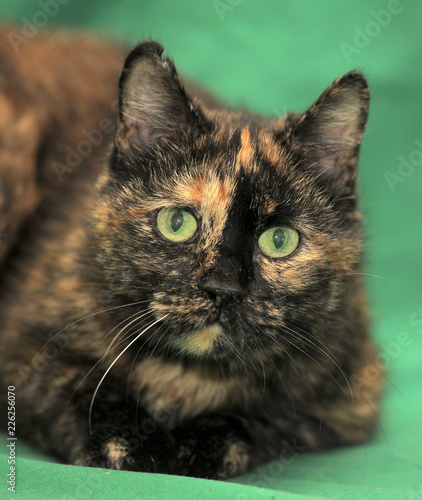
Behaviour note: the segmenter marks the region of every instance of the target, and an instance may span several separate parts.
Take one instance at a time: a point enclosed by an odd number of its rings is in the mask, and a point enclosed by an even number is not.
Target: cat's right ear
[[[201,119],[199,111],[194,108],[181,83],[173,62],[168,58],[162,59],[163,47],[155,41],[145,41],[134,48],[126,59],[119,83],[119,119],[115,142],[118,149],[125,151],[133,148],[137,149],[177,140],[178,136],[186,132],[187,128],[196,124]]]

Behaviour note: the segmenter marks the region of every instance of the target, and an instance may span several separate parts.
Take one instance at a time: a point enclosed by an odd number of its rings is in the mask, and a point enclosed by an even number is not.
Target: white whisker
[[[322,421],[320,408],[313,388],[310,382],[308,377],[306,375],[303,370],[290,353],[285,349],[284,350],[285,353],[296,366],[299,370],[303,376],[309,388],[317,408],[318,418],[320,423],[320,427],[321,427],[321,423]],[[286,339],[292,346],[297,347],[294,343],[290,342]],[[295,412],[295,417],[296,415],[296,410]],[[312,356],[311,359],[313,359]]]
[[[285,337],[282,338],[294,347],[297,349],[314,362],[321,368],[325,371],[341,390],[345,395],[348,399],[350,399],[345,390],[342,386],[329,370],[316,359],[306,351],[299,346],[297,344]],[[286,354],[288,354],[286,350]]]
[[[142,335],[156,324],[163,320],[163,319],[169,315],[167,314],[152,323],[138,334],[119,354],[113,361],[101,378],[93,394],[90,405],[88,417],[89,423],[90,434],[92,435],[93,431],[92,430],[92,411],[95,398],[102,383],[107,375],[111,369],[128,348],[136,342]]]
[[[134,317],[135,315],[135,318],[127,324],[115,335],[107,349],[105,355],[107,355],[110,351],[111,350],[114,343],[117,339],[118,337],[122,335],[122,333],[134,323],[151,313],[150,311],[142,312],[138,311],[138,312],[132,315],[121,322],[108,333],[103,339],[103,340],[113,331],[119,326],[126,321]],[[127,339],[124,339],[118,343],[115,347],[117,347],[122,342]]]
[[[334,354],[318,339],[314,336],[313,338],[322,344],[324,348],[326,348],[329,354],[322,348],[316,344],[304,335],[286,325],[285,324],[285,328],[291,332],[292,334],[296,335],[301,339],[307,343],[312,346],[318,351],[325,355],[335,366],[340,372],[344,378],[349,389],[352,400],[353,398],[353,392],[348,379],[346,375],[340,365],[335,358]]]
[[[80,322],[81,321],[88,319],[96,315],[118,309],[141,304],[147,302],[147,301],[143,300],[145,301],[140,301],[132,303],[116,306],[98,311],[90,314],[79,319],[67,325],[49,339],[38,352],[38,354],[52,341],[61,333],[68,328]]]
[[[290,394],[289,390],[288,390],[283,378],[280,373],[276,364],[273,358],[272,357],[268,358],[270,359],[275,369],[284,388],[286,392],[288,398],[291,404],[295,420],[297,420],[297,415],[295,406]]]
[[[109,347],[104,355],[102,355],[84,376],[79,382],[73,391],[68,400],[63,410],[63,412],[64,412],[79,388],[83,383],[95,369],[95,368],[103,362],[111,350],[110,345]],[[131,315],[120,323],[121,324],[133,317],[135,315]],[[119,344],[115,346],[114,345],[113,349],[117,348]],[[136,313],[134,314],[139,314],[139,311]],[[105,336],[103,339],[104,340]]]

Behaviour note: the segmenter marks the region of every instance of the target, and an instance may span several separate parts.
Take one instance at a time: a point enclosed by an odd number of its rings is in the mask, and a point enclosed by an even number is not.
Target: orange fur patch
[[[275,201],[271,200],[269,201],[268,201],[266,206],[267,214],[269,215],[273,214],[276,210],[278,206],[278,205]]]
[[[198,181],[196,181],[193,185],[188,187],[187,189],[187,193],[188,195],[193,201],[196,205],[200,205],[204,192],[204,186],[202,182]]]
[[[276,166],[284,166],[284,161],[280,149],[271,137],[263,131],[259,131],[258,140],[260,144],[260,151],[264,158],[267,162]]]
[[[250,133],[248,128],[243,128],[241,134],[241,147],[239,151],[237,156],[236,167],[236,173],[242,168],[246,170],[252,170],[252,165],[251,160],[254,150],[251,141]]]

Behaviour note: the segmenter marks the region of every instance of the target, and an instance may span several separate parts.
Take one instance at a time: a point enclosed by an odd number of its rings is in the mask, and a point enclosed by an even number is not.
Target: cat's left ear
[[[299,147],[304,149],[308,157],[317,168],[329,176],[347,183],[353,182],[356,177],[357,164],[360,148],[367,120],[369,108],[369,91],[367,81],[361,73],[354,71],[347,74],[333,82],[303,116],[296,130],[295,137],[299,142]]]
[[[200,114],[194,107],[178,77],[174,64],[169,58],[161,58],[164,48],[155,41],[145,41],[134,48],[126,59],[119,83],[119,120],[116,138],[116,146],[121,150],[127,150],[134,146],[138,148],[173,141],[189,127],[194,125],[200,118]]]

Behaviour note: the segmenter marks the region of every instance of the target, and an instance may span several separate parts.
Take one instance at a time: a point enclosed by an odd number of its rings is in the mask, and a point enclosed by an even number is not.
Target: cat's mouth
[[[162,351],[174,355],[202,361],[231,359],[244,349],[246,337],[251,337],[250,332],[245,337],[245,317],[239,311],[239,304],[234,303],[228,304],[220,304],[220,300],[216,300],[212,303],[200,302],[195,310],[190,303],[188,308],[186,304],[179,306],[172,303],[170,308],[167,303],[164,308],[158,301],[154,304],[154,309],[160,309],[160,313],[166,312],[168,316],[165,321],[165,325],[168,326],[168,334],[160,338]]]

